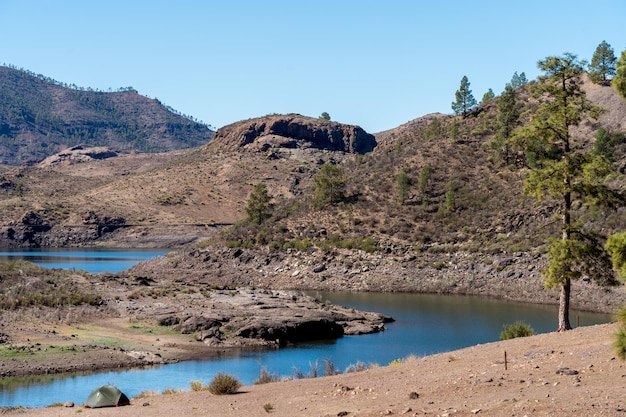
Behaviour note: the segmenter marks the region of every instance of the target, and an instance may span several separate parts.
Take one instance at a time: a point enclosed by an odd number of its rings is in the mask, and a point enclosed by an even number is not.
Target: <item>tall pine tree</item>
[[[470,89],[470,84],[468,80],[467,76],[463,76],[461,80],[460,88],[456,91],[455,95],[456,99],[452,104],[452,108],[456,115],[462,114],[465,118],[469,112],[477,105],[476,99],[474,98]]]
[[[552,199],[559,204],[558,214],[561,220],[560,237],[549,241],[547,254],[548,268],[542,271],[547,287],[560,287],[558,331],[570,330],[569,310],[572,281],[586,275],[605,283],[613,279],[609,257],[600,243],[600,237],[576,219],[577,209],[590,205],[613,207],[623,203],[622,195],[607,186],[607,178],[614,173],[609,161],[603,155],[595,155],[583,148],[571,134],[571,130],[587,118],[598,118],[602,109],[591,104],[582,88],[583,65],[575,55],[568,53],[561,57],[549,57],[539,62],[538,67],[545,73],[533,87],[533,96],[540,102],[528,124],[517,129],[514,133],[515,141],[527,149],[531,149],[536,157],[528,171],[525,183],[525,192],[540,201],[545,198]],[[535,152],[540,148],[544,152]]]
[[[606,41],[602,41],[595,50],[591,62],[588,67],[588,73],[591,81],[597,84],[603,84],[608,85],[609,81],[615,74],[615,68],[616,58],[614,54],[614,50],[612,48]]]

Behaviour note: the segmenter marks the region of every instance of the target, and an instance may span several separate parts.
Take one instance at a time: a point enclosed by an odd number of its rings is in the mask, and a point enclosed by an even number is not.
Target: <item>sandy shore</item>
[[[5,409],[0,414],[11,415],[52,417],[76,415],[91,416],[259,416],[268,414],[277,416],[370,416],[393,415],[420,416],[615,416],[626,415],[626,395],[623,388],[626,381],[626,364],[617,357],[611,346],[616,325],[607,324],[576,329],[565,333],[552,333],[475,346],[457,351],[418,358],[408,358],[402,364],[372,368],[366,371],[314,379],[284,381],[243,387],[237,395],[215,396],[206,391],[159,395],[132,400],[130,406],[104,409],[53,407],[41,409]]]

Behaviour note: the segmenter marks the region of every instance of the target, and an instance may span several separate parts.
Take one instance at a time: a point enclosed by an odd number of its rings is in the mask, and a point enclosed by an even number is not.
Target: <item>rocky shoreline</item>
[[[11,377],[146,366],[209,357],[227,349],[272,349],[303,341],[340,338],[346,335],[356,335],[383,331],[392,318],[373,312],[365,312],[333,305],[295,291],[257,290],[246,288],[210,288],[202,283],[174,282],[144,278],[100,275],[83,284],[102,297],[98,305],[51,308],[34,307],[1,311],[0,344],[4,352],[0,360],[0,377]]]
[[[546,289],[541,274],[547,263],[542,255],[531,253],[511,253],[489,254],[464,252],[420,251],[398,245],[383,247],[381,251],[369,253],[359,250],[303,251],[269,252],[237,248],[184,249],[172,252],[166,256],[138,264],[129,270],[129,274],[149,276],[174,277],[184,274],[187,281],[210,279],[213,284],[257,288],[301,290],[306,291],[420,293],[474,295],[537,304],[558,304],[559,289]],[[626,304],[626,292],[623,284],[611,286],[599,285],[588,277],[573,282],[571,305],[576,310],[613,314]]]
[[[198,249],[194,247],[175,251],[161,257],[139,264],[123,273],[92,276],[89,280],[76,276],[88,292],[101,295],[102,303],[92,306],[2,311],[2,346],[24,350],[0,359],[0,376],[10,377],[125,367],[133,367],[206,357],[225,349],[272,349],[301,341],[383,331],[385,323],[393,319],[380,314],[343,308],[303,295],[304,290],[333,291],[405,292],[478,295],[523,302],[553,304],[558,303],[558,290],[545,290],[540,273],[544,263],[542,256],[524,253],[490,255],[471,253],[436,253],[409,251],[399,247],[386,249],[386,253],[336,250],[328,252],[315,251],[303,252],[293,251],[268,253],[246,249],[212,248]],[[572,309],[612,314],[626,303],[624,286],[602,287],[585,278],[574,283],[572,294]],[[54,355],[44,353],[46,349],[54,350]],[[93,343],[108,338],[109,343]],[[96,329],[88,333],[83,327]]]

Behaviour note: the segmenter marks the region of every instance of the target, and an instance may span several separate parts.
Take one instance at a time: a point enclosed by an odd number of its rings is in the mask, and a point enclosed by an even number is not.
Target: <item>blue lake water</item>
[[[0,250],[0,260],[21,259],[29,261],[45,268],[80,269],[91,273],[118,272],[127,269],[141,261],[165,254],[168,250],[158,249],[95,249],[91,248],[87,249],[50,249],[17,250]]]
[[[337,340],[303,344],[278,350],[264,351],[239,351],[223,352],[217,357],[199,361],[190,361],[150,368],[63,377],[49,377],[18,381],[4,381],[0,386],[0,406],[15,406],[40,407],[56,402],[73,401],[78,404],[82,403],[92,390],[100,385],[115,384],[131,398],[146,390],[159,392],[169,388],[190,390],[189,381],[197,380],[207,384],[217,372],[223,371],[236,376],[246,385],[253,383],[262,368],[273,374],[286,377],[294,376],[296,372],[308,374],[317,366],[320,375],[328,359],[340,372],[357,363],[385,365],[394,360],[412,355],[421,356],[499,340],[503,325],[520,320],[532,326],[536,333],[550,332],[557,328],[557,307],[505,302],[476,297],[411,294],[343,293],[310,293],[316,296],[344,306],[384,313],[395,318],[396,322],[388,324],[385,332],[369,335],[344,337]],[[572,311],[572,323],[579,322],[581,326],[609,322],[610,316]]]

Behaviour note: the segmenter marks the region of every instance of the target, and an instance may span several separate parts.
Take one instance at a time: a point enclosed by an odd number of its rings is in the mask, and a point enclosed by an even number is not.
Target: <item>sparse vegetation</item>
[[[518,321],[512,324],[508,324],[503,326],[503,330],[500,334],[500,340],[507,340],[520,337],[525,337],[534,335],[534,331],[531,326],[521,321]]]
[[[255,379],[254,384],[257,385],[274,382],[280,381],[280,377],[278,375],[270,373],[266,368],[261,368],[260,373],[257,379]]]
[[[189,382],[191,390],[195,392],[200,391],[208,390],[209,388],[208,386],[204,385],[203,384],[201,381],[194,380]]]
[[[237,393],[242,384],[237,378],[231,375],[227,374],[223,372],[218,372],[214,377],[210,383],[208,387],[209,392],[215,395],[228,395]]]
[[[13,67],[0,66],[0,86],[3,93],[0,97],[0,120],[4,127],[4,140],[0,142],[0,152],[3,156],[2,163],[18,166],[33,159],[41,160],[66,148],[81,145],[86,147],[108,145],[113,148],[130,151],[155,152],[196,147],[209,140],[213,133],[208,126],[157,101],[141,96],[131,87],[121,89],[115,92],[103,92],[58,82],[48,77]],[[65,110],[61,115],[55,112],[50,104],[55,98]],[[25,131],[30,140],[23,140]]]
[[[4,290],[0,294],[0,308],[7,310],[12,310],[31,306],[46,307],[75,306],[83,304],[95,305],[101,302],[101,297],[84,290],[72,280],[70,271],[52,270],[41,268],[31,263],[22,261],[5,261],[0,263],[0,273],[2,277],[0,285]],[[22,278],[28,274],[37,278],[28,283]]]

